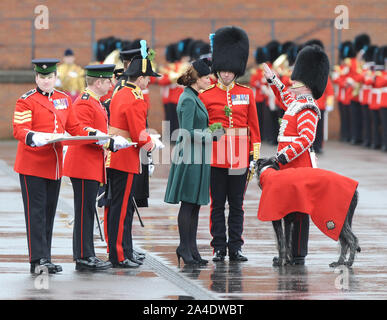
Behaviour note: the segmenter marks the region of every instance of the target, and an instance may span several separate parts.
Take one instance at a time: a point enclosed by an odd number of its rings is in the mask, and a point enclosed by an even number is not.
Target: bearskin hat
[[[340,60],[347,58],[352,58],[356,57],[356,52],[354,48],[353,43],[350,41],[344,41],[346,42],[342,42],[339,46],[339,56]]]
[[[373,45],[371,45],[366,48],[366,49],[363,56],[363,60],[366,62],[374,62],[374,54],[377,49],[377,46]]]
[[[257,64],[261,64],[268,61],[268,57],[266,48],[264,47],[257,47],[256,51],[254,53],[255,61]]]
[[[369,35],[364,33],[365,34],[360,34],[356,36],[353,42],[356,53],[358,53],[358,52],[371,44],[370,36]]]
[[[289,66],[293,66],[295,62],[297,55],[301,48],[302,47],[296,44],[293,44],[293,45],[289,47],[286,53],[289,64]]]
[[[291,77],[292,80],[299,81],[305,84],[312,92],[314,99],[319,99],[323,94],[325,90],[327,83],[329,71],[329,60],[325,52],[318,46],[314,45],[304,47],[298,54],[295,63],[293,71]]]
[[[268,51],[269,61],[272,63],[280,56],[281,52],[281,46],[279,42],[275,40],[273,40],[266,44],[267,53]]]
[[[306,41],[304,44],[304,46],[311,45],[316,45],[320,46],[324,51],[324,45],[322,41],[318,39],[313,39]]]
[[[249,40],[246,32],[241,28],[234,26],[227,26],[221,28],[216,31],[213,39],[212,66],[213,72],[215,73],[222,71],[227,71],[235,73],[236,77],[242,76],[245,72],[249,53]]]

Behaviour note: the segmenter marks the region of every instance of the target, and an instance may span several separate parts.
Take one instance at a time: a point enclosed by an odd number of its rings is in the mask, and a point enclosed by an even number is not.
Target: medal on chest
[[[62,110],[67,109],[69,105],[68,104],[68,100],[65,98],[61,98],[59,99],[55,99],[52,101],[54,106],[56,110]]]
[[[248,105],[249,103],[249,95],[247,94],[232,94],[231,97],[232,105]]]

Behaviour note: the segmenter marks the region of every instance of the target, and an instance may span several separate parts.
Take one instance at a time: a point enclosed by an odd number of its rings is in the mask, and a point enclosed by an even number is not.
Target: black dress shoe
[[[241,250],[238,250],[238,251],[231,253],[229,253],[229,260],[232,261],[237,261],[239,262],[248,261],[248,258],[245,256],[243,256]]]
[[[103,261],[95,256],[91,256],[83,259],[75,259],[76,265],[75,269],[79,271],[85,270],[94,271],[99,271],[108,269],[112,267],[112,264],[108,261]]]
[[[220,250],[217,250],[217,252],[216,250],[212,259],[212,261],[217,262],[219,262],[224,261],[226,253]]]
[[[140,265],[128,259],[126,259],[122,261],[117,263],[113,263],[113,268],[136,268],[140,266]]]
[[[61,272],[63,271],[62,266],[57,264],[53,264],[50,260],[49,262],[52,266],[52,268],[54,268],[56,272],[56,273]]]
[[[132,255],[128,257],[129,260],[133,262],[139,264],[137,265],[142,265],[143,263],[142,259],[138,259],[134,253]]]
[[[48,259],[42,258],[38,260],[30,263],[30,272],[34,274],[41,274],[45,272],[47,272],[51,274],[55,274],[57,272],[55,267]]]
[[[140,252],[133,250],[133,256],[138,260],[144,260],[145,258],[145,253]]]
[[[297,257],[294,257],[293,260],[293,264],[296,265],[305,265],[305,257],[301,256]]]

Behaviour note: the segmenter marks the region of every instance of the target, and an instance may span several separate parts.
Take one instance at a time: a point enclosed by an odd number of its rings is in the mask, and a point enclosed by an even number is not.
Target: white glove
[[[99,145],[103,145],[109,142],[109,138],[105,138],[107,139],[102,139],[97,141],[96,144]],[[107,134],[100,131],[100,130],[97,129],[95,130],[96,132],[95,136],[98,137],[102,136],[106,136]]]
[[[159,140],[160,135],[151,135],[153,134],[150,135],[153,143],[155,145],[154,150],[158,149],[162,149],[166,146]]]
[[[113,146],[113,150],[114,152],[119,150],[122,149],[127,148],[131,146],[128,140],[121,136],[117,136],[113,137],[114,144]]]
[[[150,178],[153,174],[155,167],[153,163],[152,157],[148,155],[148,170],[149,176]]]
[[[333,111],[334,107],[333,105],[327,105],[326,107],[326,111],[329,112]]]
[[[152,177],[155,167],[153,164],[149,164],[148,167],[149,177]]]
[[[257,161],[254,160],[250,161],[249,168],[250,172],[254,171],[255,170],[256,162]]]
[[[48,136],[44,134],[40,133],[34,133],[32,137],[32,139],[34,146],[39,147],[46,145],[48,141]]]

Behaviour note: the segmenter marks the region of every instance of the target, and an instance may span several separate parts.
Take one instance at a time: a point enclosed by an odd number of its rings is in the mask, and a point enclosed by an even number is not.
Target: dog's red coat
[[[309,214],[315,225],[325,234],[332,239],[337,241],[344,223],[351,201],[358,185],[358,182],[349,178],[327,170],[306,167],[304,168],[291,168],[277,171],[271,168],[266,169],[260,176],[260,181],[262,188],[262,194],[260,200],[258,212],[258,219],[264,221],[272,221],[281,219],[288,214],[292,212],[300,212]]]

